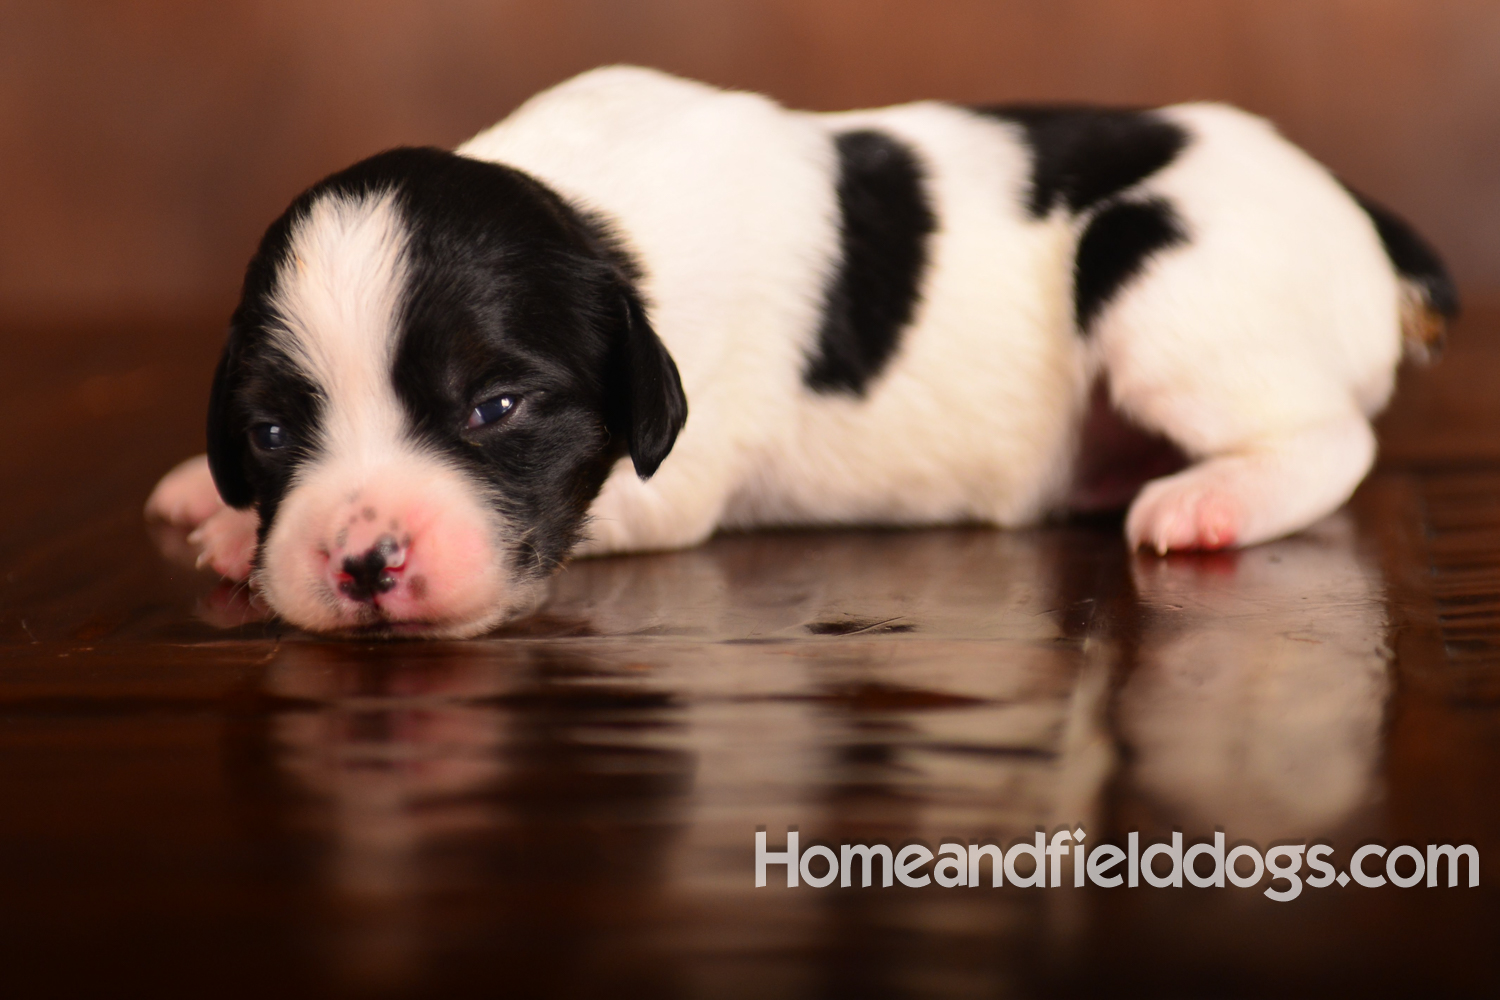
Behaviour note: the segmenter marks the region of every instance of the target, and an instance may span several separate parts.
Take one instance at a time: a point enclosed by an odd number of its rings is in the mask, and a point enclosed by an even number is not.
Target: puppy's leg
[[[685,448],[682,442],[652,479],[642,482],[625,459],[611,475],[591,507],[583,538],[572,550],[573,557],[639,551],[664,550],[691,546],[706,540],[718,526],[728,492],[728,469],[716,456],[699,452],[689,440]]]
[[[167,473],[159,482],[147,500],[145,511],[147,517],[190,528],[198,526],[224,507],[213,481],[206,455],[200,455],[184,461]]]
[[[1394,314],[1373,317],[1370,336],[1347,335],[1342,345],[1319,326],[1315,294],[1272,296],[1235,310],[1216,304],[1163,267],[1164,274],[1127,292],[1100,325],[1100,346],[1116,404],[1138,423],[1175,441],[1196,463],[1181,472],[1148,483],[1131,505],[1125,528],[1130,544],[1162,551],[1250,546],[1304,529],[1345,502],[1373,463],[1376,445],[1368,417],[1388,395],[1399,342]]]
[[[147,516],[181,528],[193,529],[186,539],[197,551],[197,566],[208,567],[230,580],[243,581],[249,576],[257,542],[258,516],[254,510],[242,511],[227,507],[222,501],[213,482],[205,454],[184,461],[164,476],[148,499],[145,510]]]
[[[188,537],[188,541],[199,550],[197,565],[201,568],[207,566],[229,580],[244,581],[250,574],[257,544],[258,514],[253,509],[244,511],[225,506],[200,524]]]
[[[1376,446],[1373,432],[1364,417],[1354,415],[1249,444],[1236,451],[1211,456],[1181,472],[1148,483],[1130,507],[1125,527],[1131,547],[1147,546],[1163,554],[1171,550],[1210,549],[1252,545],[1297,531],[1337,509],[1350,495],[1373,463]]]
[[[1193,137],[1172,164],[1115,204],[1097,211],[1080,235],[1075,288],[1080,315],[1117,407],[1141,426],[1165,435],[1198,463],[1178,474],[1147,484],[1126,519],[1129,540],[1160,550],[1253,544],[1305,528],[1346,500],[1373,461],[1375,445],[1368,421],[1388,400],[1402,349],[1402,285],[1371,218],[1330,174],[1256,118],[1216,105],[1189,105],[1163,112]]]

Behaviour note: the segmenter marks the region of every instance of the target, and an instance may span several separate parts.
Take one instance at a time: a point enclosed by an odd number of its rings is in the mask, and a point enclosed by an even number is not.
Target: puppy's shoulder
[[[530,98],[507,119],[513,126],[542,118],[552,119],[612,121],[619,115],[633,116],[643,112],[670,113],[725,93],[710,85],[676,76],[651,68],[628,65],[612,65],[586,71]]]
[[[543,157],[594,156],[604,149],[616,154],[636,145],[682,144],[684,129],[690,134],[702,131],[702,121],[714,122],[726,129],[743,126],[746,120],[786,114],[776,103],[760,95],[725,90],[644,67],[617,65],[590,70],[531,98],[505,119],[463,144],[456,152],[481,159],[517,161]]]

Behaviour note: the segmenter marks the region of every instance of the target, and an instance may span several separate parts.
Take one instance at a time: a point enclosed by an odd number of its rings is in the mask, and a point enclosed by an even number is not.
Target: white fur
[[[719,91],[643,69],[618,67],[590,72],[534,99],[505,121],[461,147],[458,152],[532,171],[577,203],[613,217],[647,267],[644,290],[653,322],[680,368],[692,416],[656,477],[643,484],[622,461],[593,508],[593,536],[583,553],[694,545],[718,527],[783,523],[929,523],[975,520],[1016,526],[1039,518],[1065,485],[1072,425],[1082,400],[1085,357],[1071,326],[1068,230],[1061,224],[1030,225],[1022,207],[1030,170],[1027,154],[1007,129],[952,107],[932,103],[836,116],[787,112],[760,96]],[[927,174],[927,192],[941,223],[931,239],[924,300],[895,361],[865,399],[810,393],[801,378],[814,345],[824,290],[839,251],[831,131],[869,125],[882,127],[912,144]]]
[[[1232,526],[1227,540],[1245,546],[1294,532],[1341,505],[1373,463],[1375,442],[1367,420],[1387,403],[1401,349],[1399,283],[1369,220],[1327,171],[1253,115],[1219,105],[1195,104],[1166,109],[1166,115],[1188,130],[1194,141],[1176,161],[1141,185],[1143,193],[1168,197],[1191,231],[1189,246],[1154,257],[1144,278],[1128,285],[1100,318],[1093,333],[1117,402],[1143,425],[1169,435],[1202,463],[1144,489],[1126,520],[1130,541],[1166,551],[1216,541],[1215,522]]]
[[[617,67],[589,72],[540,95],[457,152],[531,172],[579,208],[607,216],[643,265],[642,297],[682,376],[691,416],[660,471],[644,483],[623,459],[597,499],[581,554],[693,545],[721,526],[866,522],[914,524],[970,520],[1010,526],[1035,522],[1063,504],[1085,398],[1096,376],[1107,375],[1117,405],[1143,425],[1175,439],[1198,464],[1146,487],[1126,519],[1129,541],[1162,549],[1248,544],[1295,531],[1342,504],[1374,459],[1368,418],[1387,401],[1400,351],[1400,286],[1370,221],[1327,172],[1256,117],[1223,106],[1191,103],[1163,111],[1190,136],[1178,158],[1122,198],[1165,197],[1188,229],[1187,243],[1158,252],[1080,337],[1073,324],[1072,257],[1090,216],[1031,218],[1025,209],[1031,157],[1019,127],[935,102],[825,116],[784,110],[763,96],[723,91],[645,69]],[[481,630],[532,598],[507,592],[501,553],[508,532],[473,486],[409,444],[389,377],[395,312],[404,290],[402,223],[390,195],[319,202],[296,234],[296,265],[284,272],[277,299],[287,349],[329,396],[323,459],[303,472],[268,540],[260,582],[278,609],[329,602],[291,553],[319,544],[359,490],[420,481],[465,537],[484,538],[493,571],[479,590],[493,613],[467,608],[443,626],[451,635]],[[936,220],[918,307],[895,355],[862,397],[812,392],[801,381],[839,249],[833,132],[862,126],[883,129],[913,149]],[[304,614],[302,623],[331,628],[331,617]]]
[[[281,268],[272,300],[280,324],[272,330],[275,340],[326,398],[321,424],[321,451],[344,461],[385,462],[402,444],[406,424],[391,378],[400,307],[405,290],[404,227],[392,193],[386,192],[359,200],[326,196],[316,201],[291,234],[290,257]]]
[[[1183,105],[1164,112],[1191,136],[1187,150],[1125,197],[1167,196],[1190,230],[1188,245],[1164,251],[1104,310],[1087,341],[1073,329],[1071,268],[1074,248],[1090,217],[1031,219],[1023,209],[1031,162],[1018,128],[934,102],[828,116],[786,112],[757,96],[719,91],[643,69],[616,67],[585,74],[541,95],[458,151],[532,171],[576,202],[614,216],[646,263],[653,322],[681,368],[693,415],[658,477],[642,484],[623,462],[596,503],[591,553],[693,544],[724,524],[978,521],[1010,526],[1034,522],[1062,503],[1085,393],[1102,369],[1123,411],[1182,444],[1201,464],[1145,490],[1128,520],[1129,541],[1162,549],[1254,543],[1296,530],[1342,504],[1374,459],[1367,419],[1388,399],[1400,350],[1399,285],[1369,220],[1327,172],[1258,118],[1221,105]],[[894,359],[864,399],[809,392],[799,377],[816,335],[815,312],[838,245],[827,136],[835,129],[876,126],[906,141],[919,157],[937,217],[921,304]]]

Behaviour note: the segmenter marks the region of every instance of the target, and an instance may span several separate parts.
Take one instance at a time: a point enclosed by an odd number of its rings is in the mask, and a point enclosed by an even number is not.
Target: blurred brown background
[[[828,109],[934,97],[966,102],[1050,99],[1146,104],[1205,98],[1230,100],[1268,116],[1350,182],[1399,208],[1438,243],[1471,298],[1500,292],[1500,3],[1490,0],[699,0],[218,0],[214,2],[35,2],[0,5],[0,316],[16,329],[121,315],[227,315],[245,259],[262,229],[296,192],[322,175],[381,148],[404,143],[454,144],[499,118],[530,94],[590,66],[617,61],[641,62],[724,85],[766,91],[794,106]]]

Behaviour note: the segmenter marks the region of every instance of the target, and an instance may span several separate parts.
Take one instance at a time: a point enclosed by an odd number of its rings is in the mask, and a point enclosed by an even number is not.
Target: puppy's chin
[[[282,617],[290,623],[306,630],[348,639],[416,639],[459,640],[481,636],[512,620],[526,617],[536,611],[547,598],[549,580],[532,580],[516,587],[505,603],[469,619],[431,620],[400,619],[367,613],[355,624],[329,626],[299,621],[283,612]]]
[[[544,595],[546,581],[531,573],[518,573],[504,540],[512,533],[473,480],[437,459],[410,453],[375,464],[348,462],[322,464],[305,470],[281,500],[263,545],[254,582],[267,604],[287,622],[312,632],[353,636],[464,638],[478,635],[536,607]]]

